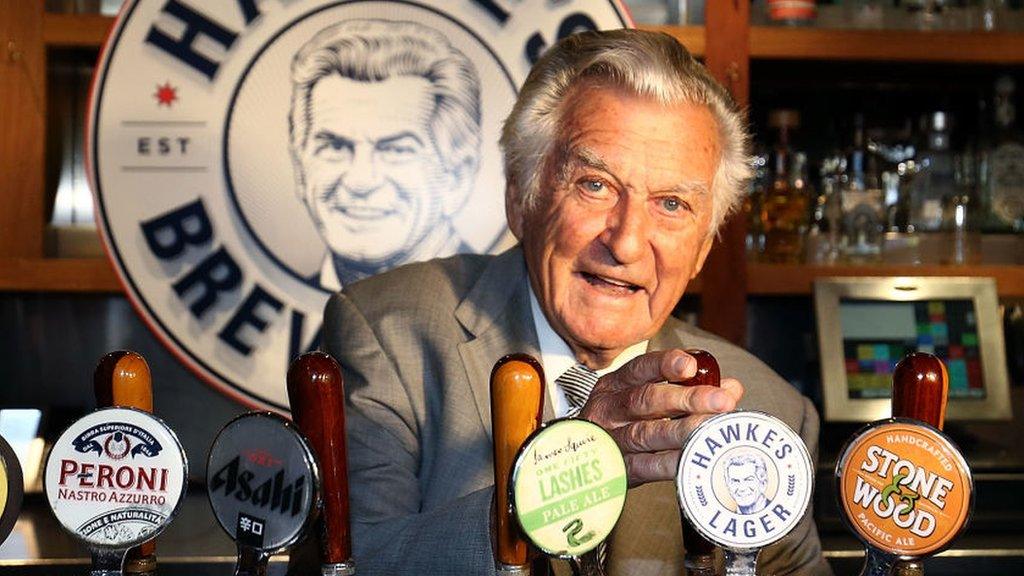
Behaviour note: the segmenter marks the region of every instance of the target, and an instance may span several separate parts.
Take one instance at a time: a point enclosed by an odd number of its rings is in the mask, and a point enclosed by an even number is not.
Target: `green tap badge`
[[[537,548],[550,555],[565,558],[582,556],[607,538],[618,519],[624,505],[627,486],[626,466],[618,446],[602,428],[588,421],[579,419],[563,419],[554,421],[536,432],[525,442],[516,460],[512,475],[512,501],[517,519],[524,534]]]

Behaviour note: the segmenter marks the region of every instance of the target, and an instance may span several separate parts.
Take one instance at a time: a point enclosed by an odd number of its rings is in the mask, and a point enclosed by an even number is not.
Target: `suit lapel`
[[[487,435],[491,437],[490,398],[489,379],[494,363],[504,355],[515,352],[527,353],[539,358],[539,348],[530,310],[524,262],[520,248],[515,247],[494,258],[487,267],[455,312],[456,318],[473,337],[457,347],[465,368],[468,382]]]

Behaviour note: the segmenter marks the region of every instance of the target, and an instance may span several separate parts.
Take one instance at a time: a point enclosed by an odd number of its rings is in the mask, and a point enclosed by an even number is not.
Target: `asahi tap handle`
[[[684,561],[687,569],[687,573],[693,576],[714,576],[714,554],[715,546],[696,531],[691,524],[680,514],[686,555]],[[689,386],[698,385],[721,386],[720,368],[716,359],[707,351],[695,349],[685,351],[697,361],[697,371],[694,377],[680,384]]]
[[[941,430],[944,425],[948,391],[948,375],[944,364],[935,355],[916,352],[908,355],[897,364],[893,373],[892,396],[892,416],[911,418],[922,421]]]
[[[544,393],[544,377],[542,367],[536,359],[525,354],[511,354],[500,359],[492,369],[490,381],[494,472],[495,486],[496,564],[499,574],[524,574],[529,572],[528,547],[514,519],[509,499],[509,485],[513,466],[517,454],[523,443],[541,424]]]
[[[343,378],[339,364],[330,355],[320,352],[309,352],[293,361],[288,371],[287,386],[293,419],[307,438],[319,460],[323,490],[324,513],[321,534],[321,562],[323,575],[355,574],[355,567],[352,556],[349,510],[349,496],[345,426]]]
[[[153,400],[151,372],[147,363],[141,355],[133,351],[119,350],[108,353],[100,359],[94,371],[93,381],[95,398],[98,408],[118,406],[135,408],[151,413],[153,412]],[[157,564],[155,538],[129,551],[123,566],[124,573],[139,574],[155,572]]]

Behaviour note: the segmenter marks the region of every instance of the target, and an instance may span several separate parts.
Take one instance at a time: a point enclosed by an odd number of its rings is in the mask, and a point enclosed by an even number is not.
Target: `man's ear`
[[[690,278],[691,280],[697,276],[702,269],[708,255],[714,243],[717,234],[707,234],[705,239],[701,246],[697,261]]]
[[[524,217],[523,208],[519,199],[518,188],[509,180],[506,185],[505,200],[505,209],[507,222],[510,230],[518,242],[522,240],[522,230]]]
[[[478,159],[474,157],[467,157],[451,168],[448,173],[451,189],[436,191],[442,195],[442,208],[444,216],[449,219],[457,213],[464,206],[473,190],[478,170]]]

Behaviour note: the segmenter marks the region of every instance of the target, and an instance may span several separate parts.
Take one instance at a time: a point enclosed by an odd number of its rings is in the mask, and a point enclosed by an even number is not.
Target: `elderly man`
[[[416,23],[379,20],[348,20],[320,31],[297,52],[292,64],[293,88],[290,115],[290,146],[299,194],[329,251],[314,282],[333,292],[343,285],[404,263],[470,251],[452,226],[452,218],[464,204],[472,188],[479,164],[480,126],[480,87],[476,67],[437,30]]]
[[[705,261],[719,223],[735,206],[749,176],[743,120],[724,91],[675,39],[660,34],[625,30],[575,35],[558,43],[533,67],[501,136],[507,174],[506,209],[509,224],[520,245],[498,256],[462,256],[405,267],[352,285],[328,301],[323,342],[344,367],[349,405],[349,448],[354,543],[361,574],[492,574],[491,511],[493,491],[487,375],[495,361],[509,352],[528,352],[540,358],[549,379],[546,418],[576,413],[601,425],[615,437],[626,458],[631,486],[625,510],[610,544],[611,574],[681,574],[683,550],[673,479],[685,435],[708,415],[741,407],[762,409],[785,420],[815,451],[818,423],[813,406],[764,365],[742,350],[672,318],[669,314]],[[762,553],[761,565],[772,574],[829,574],[810,515],[786,539]],[[705,348],[717,357],[726,376],[720,388],[671,385],[695,374],[696,362],[682,348]],[[589,395],[577,385],[561,386],[563,372],[576,382],[598,380]]]

